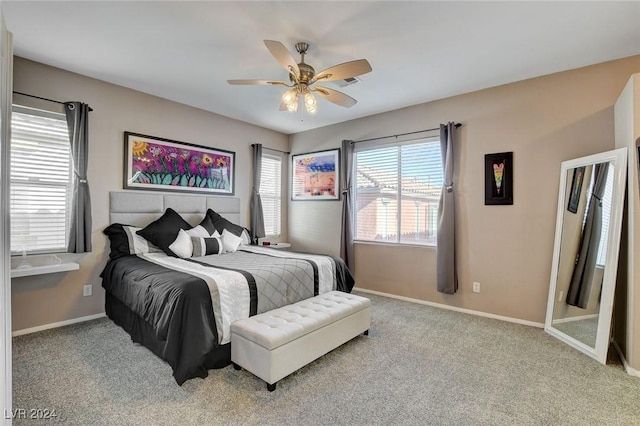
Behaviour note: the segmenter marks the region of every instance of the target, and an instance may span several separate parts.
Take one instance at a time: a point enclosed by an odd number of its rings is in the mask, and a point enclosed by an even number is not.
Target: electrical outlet
[[[479,293],[480,291],[480,283],[478,282],[473,282],[473,292]]]
[[[83,292],[83,296],[91,296],[92,294],[92,285],[84,285]]]
[[[558,300],[558,302],[562,302],[563,298],[563,293],[565,293],[561,290],[559,293]]]

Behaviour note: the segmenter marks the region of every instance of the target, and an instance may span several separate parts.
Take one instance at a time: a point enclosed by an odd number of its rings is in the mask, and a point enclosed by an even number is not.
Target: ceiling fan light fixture
[[[315,97],[310,93],[306,93],[304,99],[306,109],[308,113],[315,113],[317,110],[317,101]]]
[[[292,103],[297,103],[297,94],[295,90],[291,89],[287,91],[282,95],[282,102],[283,102],[287,105],[291,104]]]
[[[294,101],[293,101],[289,103],[285,103],[287,108],[287,111],[292,112],[296,112],[298,108],[298,98],[296,94]]]

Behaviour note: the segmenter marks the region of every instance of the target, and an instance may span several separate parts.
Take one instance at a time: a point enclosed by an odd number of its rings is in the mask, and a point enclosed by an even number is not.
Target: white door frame
[[[9,210],[9,185],[11,112],[13,80],[13,59],[12,34],[7,30],[2,12],[2,4],[0,0],[0,214],[0,332],[1,336],[0,347],[1,368],[0,373],[2,379],[0,385],[0,401],[2,412],[1,425],[12,425],[12,369],[11,326],[11,293],[9,237],[10,233]]]

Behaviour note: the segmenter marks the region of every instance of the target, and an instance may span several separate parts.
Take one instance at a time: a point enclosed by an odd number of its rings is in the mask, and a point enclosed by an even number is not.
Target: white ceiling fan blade
[[[237,80],[228,80],[228,83],[232,85],[286,85],[285,81],[270,80],[266,80],[244,79],[239,79]]]
[[[336,65],[317,73],[311,81],[310,84],[317,81],[332,81],[344,79],[364,74],[372,71],[371,65],[369,63],[366,59],[360,59]]]
[[[351,107],[357,103],[357,100],[339,91],[319,86],[310,89],[325,99],[333,103],[347,108]]]
[[[300,75],[299,67],[297,63],[283,44],[277,41],[269,40],[264,40],[265,45],[277,61],[290,73],[294,75],[297,80]]]

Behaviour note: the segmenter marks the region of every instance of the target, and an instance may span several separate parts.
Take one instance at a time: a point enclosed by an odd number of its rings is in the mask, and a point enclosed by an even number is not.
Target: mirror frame
[[[546,316],[544,330],[548,333],[601,363],[606,364],[610,335],[614,293],[616,280],[625,192],[627,167],[627,147],[562,162],[561,167],[558,201],[558,209],[556,223],[553,256]],[[595,347],[591,347],[555,328],[552,323],[556,296],[564,213],[567,204],[565,198],[568,171],[577,167],[592,165],[605,162],[611,162],[615,168],[614,172],[612,206],[609,228],[608,242],[599,312]]]

